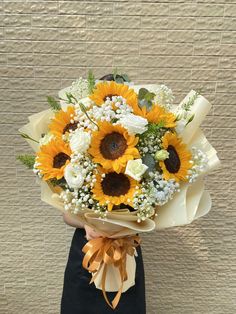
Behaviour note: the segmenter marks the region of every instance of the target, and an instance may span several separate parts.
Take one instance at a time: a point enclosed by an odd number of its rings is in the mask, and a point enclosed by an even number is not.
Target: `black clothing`
[[[137,249],[138,256],[136,258],[136,284],[123,293],[122,293],[120,301],[115,310],[112,310],[106,302],[101,291],[95,287],[94,283],[90,284],[91,274],[83,268],[82,263],[84,254],[81,250],[87,241],[85,237],[85,230],[77,228],[75,231],[72,241],[67,265],[65,271],[64,280],[64,284],[61,302],[61,314],[133,314],[131,313],[140,314],[146,314],[145,299],[145,285],[142,255],[140,245]],[[114,298],[117,292],[108,292],[107,294],[110,301]]]

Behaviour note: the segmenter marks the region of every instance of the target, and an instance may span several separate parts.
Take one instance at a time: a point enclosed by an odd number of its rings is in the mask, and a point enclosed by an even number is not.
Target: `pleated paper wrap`
[[[104,237],[117,238],[132,235],[143,232],[148,232],[152,230],[184,225],[190,223],[196,219],[208,213],[211,207],[211,199],[209,193],[204,190],[204,186],[203,175],[218,167],[220,163],[215,150],[208,141],[201,130],[200,125],[211,108],[210,104],[203,96],[199,95],[191,108],[191,114],[194,114],[194,120],[186,127],[181,135],[184,141],[189,147],[194,146],[206,153],[209,161],[208,167],[205,173],[199,177],[197,181],[192,184],[182,183],[180,187],[180,192],[175,194],[174,198],[165,205],[157,208],[157,216],[154,220],[148,219],[140,223],[136,221],[135,213],[123,210],[114,212],[109,212],[106,219],[100,219],[97,214],[90,210],[82,211],[75,217],[80,221],[90,226],[101,233]],[[20,132],[26,133],[34,139],[39,140],[42,134],[47,132],[47,126],[54,113],[50,110],[46,110],[29,117],[29,123],[20,129]],[[62,211],[64,211],[63,203],[59,197],[59,189],[55,189],[43,181],[41,183],[41,200]],[[106,282],[106,291],[117,291],[120,287],[120,277],[118,269],[111,265],[108,268]],[[135,275],[136,265],[134,256],[127,255],[126,264],[128,278],[124,283],[122,291],[125,291],[135,284]],[[139,88],[143,87],[152,89],[157,87],[157,85],[134,85],[133,87],[137,93]],[[101,289],[101,281],[102,269],[94,282],[97,288]],[[32,141],[26,140],[36,152],[38,149],[38,144]],[[195,92],[192,90],[181,103],[186,102]],[[59,94],[62,98],[66,90],[62,90]]]

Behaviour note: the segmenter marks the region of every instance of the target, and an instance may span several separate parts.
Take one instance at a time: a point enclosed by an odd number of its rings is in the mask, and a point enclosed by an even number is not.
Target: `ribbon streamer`
[[[137,235],[132,236],[126,236],[128,237],[114,239],[105,237],[101,237],[93,239],[89,241],[85,245],[82,250],[85,254],[83,261],[83,267],[93,274],[90,284],[95,280],[103,265],[104,265],[102,276],[102,289],[103,295],[108,305],[114,310],[118,304],[121,297],[123,285],[124,281],[126,281],[128,277],[126,269],[126,258],[127,254],[134,256],[135,252],[135,248],[140,245],[141,241],[140,237]],[[107,268],[109,265],[113,265],[118,268],[121,280],[121,284],[119,289],[115,297],[110,304],[106,292],[106,282]]]

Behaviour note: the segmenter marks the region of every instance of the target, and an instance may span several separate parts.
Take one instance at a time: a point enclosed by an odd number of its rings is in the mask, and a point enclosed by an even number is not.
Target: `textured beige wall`
[[[203,87],[204,94],[213,104],[213,110],[204,122],[204,129],[208,137],[218,150],[223,167],[207,178],[207,184],[213,199],[213,208],[208,216],[187,227],[152,233],[144,236],[143,247],[145,261],[148,314],[232,314],[236,312],[236,239],[235,235],[236,219],[235,179],[236,75],[236,0],[218,0],[182,1],[178,0],[148,1],[19,1],[0,1],[0,83],[1,95],[0,132],[1,148],[0,152],[1,196],[0,225],[0,314],[59,314],[59,308],[64,270],[73,229],[64,225],[58,212],[40,201],[39,188],[35,183],[34,176],[15,161],[15,155],[31,150],[17,134],[17,129],[25,123],[28,115],[46,108],[45,95],[56,95],[57,90],[72,82],[76,78],[87,73],[88,68],[93,67],[97,76],[108,73],[113,66],[128,72],[135,82],[164,82],[174,90],[177,102],[192,88]]]

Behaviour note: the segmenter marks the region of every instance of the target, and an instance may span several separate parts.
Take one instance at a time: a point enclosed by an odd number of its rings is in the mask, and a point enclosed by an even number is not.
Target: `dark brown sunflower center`
[[[58,153],[54,158],[53,163],[53,168],[60,168],[65,164],[68,159],[70,159],[70,157],[66,154],[62,152]]]
[[[112,160],[114,160],[122,156],[124,153],[127,147],[127,143],[126,140],[123,135],[117,132],[112,132],[114,133],[107,134],[102,140],[100,144],[100,151],[104,158]]]
[[[73,131],[77,129],[77,122],[73,122],[75,123],[70,123],[65,126],[63,130],[63,134],[66,134],[64,133],[71,131],[69,130]]]
[[[106,101],[107,97],[108,98],[112,99],[113,96],[119,96],[116,94],[110,94],[106,95],[103,99],[103,101]]]
[[[169,153],[169,157],[164,161],[166,168],[170,173],[177,173],[179,171],[181,164],[179,156],[177,152],[173,146],[171,145],[169,145],[167,149],[168,153]]]
[[[130,186],[130,182],[127,176],[121,173],[119,174],[115,172],[107,173],[101,184],[102,186],[103,193],[110,196],[119,196],[124,195],[129,192]]]

